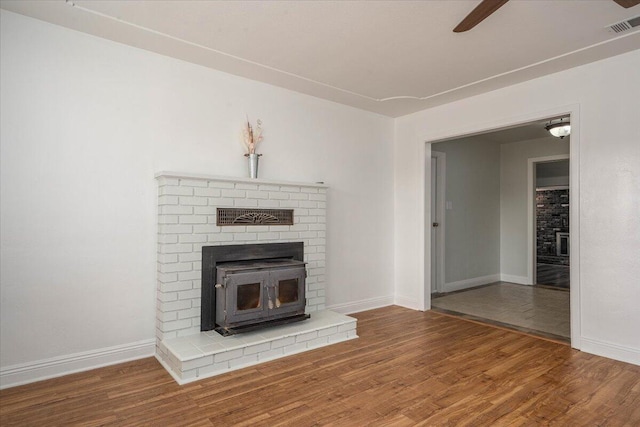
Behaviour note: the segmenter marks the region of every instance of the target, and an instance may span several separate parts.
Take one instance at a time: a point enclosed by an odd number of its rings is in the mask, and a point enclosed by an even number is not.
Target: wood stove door
[[[275,270],[270,272],[268,295],[269,317],[278,317],[296,314],[303,314],[305,309],[305,267],[296,267],[287,269]]]
[[[267,284],[267,276],[263,272],[231,273],[226,280],[226,308],[227,306],[226,321],[227,324],[241,323],[246,321],[250,321],[267,316],[268,310],[265,306],[265,296],[264,292]]]

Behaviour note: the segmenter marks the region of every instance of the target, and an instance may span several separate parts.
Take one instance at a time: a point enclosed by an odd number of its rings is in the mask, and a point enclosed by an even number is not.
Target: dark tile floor
[[[538,262],[536,272],[536,284],[556,287],[564,289],[570,289],[570,268],[566,266],[555,265],[539,263]]]

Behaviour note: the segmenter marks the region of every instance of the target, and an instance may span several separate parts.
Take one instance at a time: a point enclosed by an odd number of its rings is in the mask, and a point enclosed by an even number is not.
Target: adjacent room
[[[640,0],[548,1],[506,0],[419,1],[178,1],[0,0],[0,426],[140,425],[203,426],[518,425],[640,425],[640,261],[640,122]]]

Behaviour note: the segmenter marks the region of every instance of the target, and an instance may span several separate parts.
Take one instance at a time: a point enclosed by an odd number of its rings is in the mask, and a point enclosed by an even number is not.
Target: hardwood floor
[[[75,425],[240,426],[317,425],[350,426],[429,426],[462,425],[485,426],[516,425],[627,426],[640,425],[640,367],[575,351],[568,346],[431,312],[424,313],[393,306],[357,314],[359,339],[296,355],[182,386],[178,386],[153,357],[145,359],[0,391],[0,426],[38,426]]]

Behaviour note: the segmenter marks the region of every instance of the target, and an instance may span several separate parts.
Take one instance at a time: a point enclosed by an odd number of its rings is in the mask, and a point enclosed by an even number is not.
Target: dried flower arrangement
[[[245,126],[243,130],[244,142],[246,146],[248,151],[247,155],[251,154],[255,154],[257,144],[263,140],[262,131],[261,127],[262,123],[260,119],[258,119],[255,129],[252,126],[247,116],[247,121]]]

